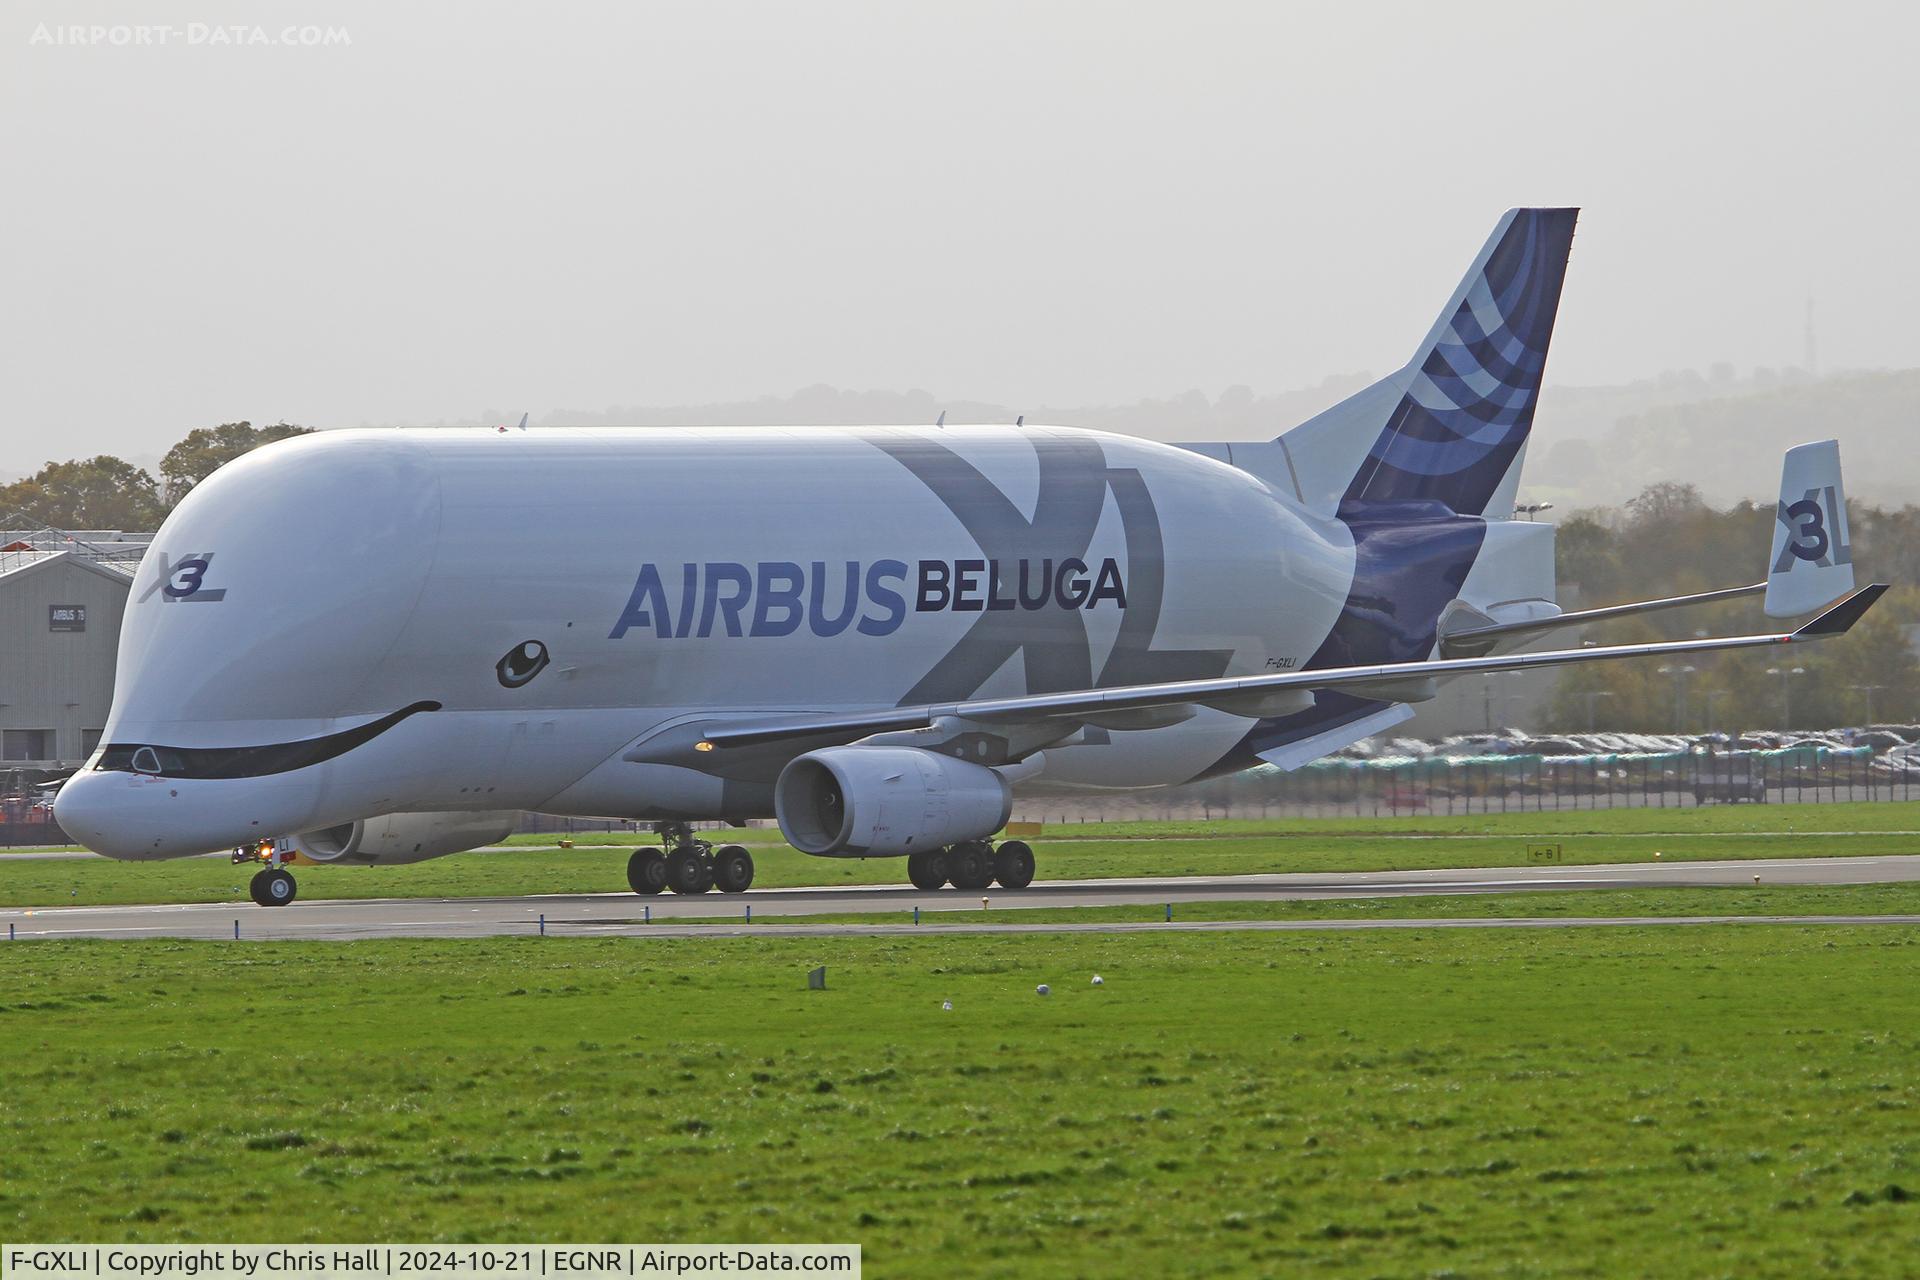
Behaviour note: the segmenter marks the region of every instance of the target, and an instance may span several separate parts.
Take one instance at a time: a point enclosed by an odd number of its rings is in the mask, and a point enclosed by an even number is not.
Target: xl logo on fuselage
[[[1143,476],[1136,468],[1110,466],[1097,438],[1036,432],[1026,435],[1037,464],[1037,491],[1030,517],[962,453],[937,438],[890,435],[870,437],[870,442],[919,480],[962,525],[987,558],[1005,564],[1038,557],[1085,560],[1109,500],[1122,524],[1127,578],[1119,625],[1103,663],[1096,670],[1085,608],[982,611],[970,628],[899,700],[901,705],[970,697],[1011,659],[1020,657],[1026,691],[1036,693],[1124,684],[1217,677],[1226,671],[1230,649],[1158,649],[1153,646],[1165,594],[1166,570],[1160,521]]]
[[[156,549],[152,553],[157,560],[157,576],[141,593],[136,603],[145,602],[158,591],[164,604],[179,601],[194,602],[214,602],[224,599],[225,588],[206,588],[203,583],[215,553],[189,553],[177,561],[170,561],[166,552]]]
[[[1140,470],[1109,466],[1096,438],[1034,432],[1025,437],[1037,464],[1037,489],[1030,517],[970,460],[941,439],[877,433],[867,441],[900,465],[944,506],[980,550],[979,559],[810,563],[679,565],[678,608],[669,610],[669,578],[655,565],[644,566],[611,636],[645,626],[659,637],[715,634],[787,635],[805,626],[816,635],[892,635],[910,613],[971,613],[973,622],[900,698],[901,705],[969,697],[1012,658],[1021,658],[1025,689],[1038,692],[1221,676],[1231,659],[1231,649],[1157,649],[1153,643],[1165,595],[1166,569],[1159,516]],[[1095,558],[1090,548],[1109,500],[1118,514],[1126,549],[1124,558]],[[1096,671],[1088,617],[1110,608],[1120,619],[1103,662]]]

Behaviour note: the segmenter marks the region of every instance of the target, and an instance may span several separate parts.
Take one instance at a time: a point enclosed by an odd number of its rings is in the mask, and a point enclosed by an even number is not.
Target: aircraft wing
[[[1051,720],[1084,720],[1124,713],[1203,705],[1235,712],[1237,702],[1257,717],[1259,704],[1282,692],[1339,689],[1396,702],[1438,677],[1499,672],[1643,656],[1705,652],[1819,640],[1846,633],[1888,588],[1876,583],[1856,591],[1792,632],[1568,649],[1478,657],[1335,668],[1268,675],[1125,686],[847,713],[710,724],[703,729],[699,750],[719,750],[801,738],[852,740],[856,736],[928,727],[945,718],[979,724],[1029,724]]]

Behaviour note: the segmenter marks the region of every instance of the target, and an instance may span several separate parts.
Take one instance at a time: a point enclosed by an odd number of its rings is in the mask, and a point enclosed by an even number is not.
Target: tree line
[[[1577,666],[1563,672],[1549,712],[1558,731],[1602,730],[1687,732],[1825,728],[1920,721],[1920,666],[1907,639],[1920,615],[1920,508],[1871,506],[1850,502],[1849,522],[1856,581],[1896,584],[1847,637],[1815,644]],[[1563,607],[1590,607],[1760,582],[1765,574],[1775,519],[1774,504],[1743,501],[1724,508],[1711,507],[1691,484],[1664,482],[1651,485],[1621,508],[1580,510],[1557,529],[1557,570]],[[1758,596],[1724,604],[1652,614],[1587,628],[1585,640],[1620,643],[1789,629],[1794,623],[1765,618]]]
[[[0,528],[45,527],[64,529],[156,530],[168,512],[215,469],[257,447],[284,438],[308,433],[311,429],[283,422],[261,427],[242,421],[195,429],[169,449],[160,462],[158,477],[116,456],[104,454],[87,459],[48,463],[33,475],[0,487]]]

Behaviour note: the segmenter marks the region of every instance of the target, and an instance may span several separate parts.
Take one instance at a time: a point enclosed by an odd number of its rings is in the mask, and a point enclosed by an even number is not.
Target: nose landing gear
[[[283,906],[291,903],[297,895],[297,885],[293,875],[281,868],[268,868],[256,873],[250,884],[250,895],[255,903],[262,906]]]
[[[967,842],[911,855],[907,859],[908,878],[914,887],[926,891],[936,890],[949,883],[959,890],[978,890],[996,882],[1004,888],[1021,889],[1030,886],[1035,872],[1035,858],[1031,847],[1021,840],[1004,841],[996,848],[988,840]]]
[[[628,883],[635,893],[650,896],[668,889],[678,894],[699,894],[717,888],[726,893],[740,893],[751,886],[754,876],[754,863],[748,850],[738,844],[715,847],[710,842],[696,838],[689,823],[662,822],[654,824],[654,830],[661,837],[662,850],[637,850],[628,861]]]
[[[265,907],[285,906],[293,902],[297,895],[297,884],[293,875],[282,867],[282,852],[277,841],[263,841],[255,846],[243,846],[233,851],[232,860],[237,865],[265,862],[267,866],[255,873],[249,884],[250,897],[258,905]]]

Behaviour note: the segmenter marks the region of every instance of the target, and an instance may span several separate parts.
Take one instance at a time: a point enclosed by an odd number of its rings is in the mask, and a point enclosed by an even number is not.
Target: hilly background
[[[1780,452],[1794,444],[1831,436],[1842,440],[1850,496],[1896,507],[1920,497],[1920,455],[1910,445],[1920,421],[1920,370],[1842,372],[1816,378],[1797,368],[1736,373],[1729,365],[1704,371],[1682,370],[1619,386],[1549,386],[1542,394],[1522,490],[1528,501],[1552,501],[1560,511],[1622,504],[1655,483],[1693,484],[1707,502],[1724,506],[1744,498],[1771,499],[1777,489]],[[534,417],[539,424],[561,426],[878,425],[934,421],[943,410],[951,423],[1027,421],[1094,428],[1167,441],[1269,439],[1365,386],[1378,374],[1357,373],[1332,377],[1313,387],[1266,394],[1238,384],[1211,396],[1197,388],[1173,397],[1103,405],[1016,405],[922,391],[860,391],[815,384],[788,395],[710,404],[565,408]],[[504,406],[435,425],[486,425],[518,421],[521,408]]]

